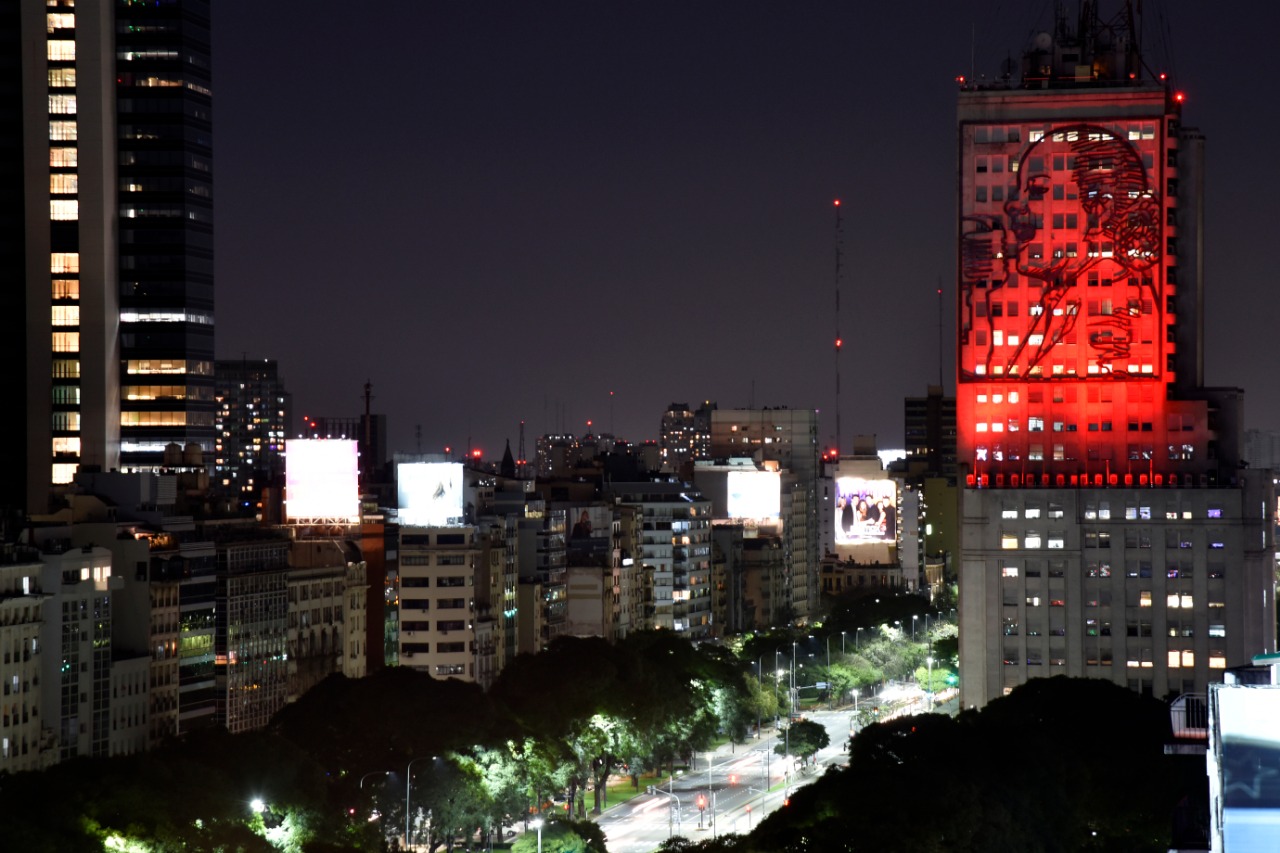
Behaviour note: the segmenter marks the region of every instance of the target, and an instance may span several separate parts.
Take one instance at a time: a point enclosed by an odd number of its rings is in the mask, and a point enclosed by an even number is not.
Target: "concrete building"
[[[288,694],[288,570],[289,540],[276,537],[249,538],[240,533],[234,541],[218,543],[214,629],[216,712],[218,723],[234,734],[264,728],[286,703]]]
[[[215,361],[214,390],[216,407],[212,486],[214,491],[234,498],[242,509],[255,509],[264,488],[282,486],[284,474],[284,440],[292,435],[290,420],[291,399],[279,376],[277,363],[270,359]]]
[[[290,542],[287,587],[288,614],[287,618],[288,678],[287,701],[295,701],[331,674],[341,674],[349,678],[360,678],[366,674],[367,634],[367,567],[357,554],[349,553],[343,543],[330,539],[303,539]]]
[[[652,597],[644,619],[649,627],[676,631],[695,640],[707,638],[711,633],[711,503],[692,487],[680,482],[648,482],[644,483],[612,483],[608,493],[622,506],[639,507],[642,518],[642,529],[637,557],[651,583]]]
[[[661,471],[684,476],[687,466],[694,461],[711,457],[711,413],[717,408],[716,404],[706,401],[695,410],[687,402],[671,403],[663,414],[660,425],[659,439]]]
[[[0,699],[0,772],[17,772],[42,769],[53,761],[52,733],[42,730],[46,701],[41,679],[42,655],[41,634],[47,608],[54,598],[52,593],[45,593],[42,583],[43,564],[37,550],[7,546],[0,553],[0,678],[3,682]]]
[[[784,556],[790,572],[789,617],[803,625],[818,614],[820,603],[818,563],[822,553],[818,520],[821,471],[817,433],[817,413],[812,409],[766,408],[760,409],[717,409],[712,412],[711,455],[717,459],[746,456],[778,464],[783,475],[782,506]]]
[[[1074,31],[1065,19],[1035,38],[1024,58],[1020,82],[961,86],[958,109],[960,157],[957,412],[961,484],[960,638],[961,702],[976,707],[1039,674],[1101,677],[1154,695],[1198,691],[1275,640],[1271,477],[1239,466],[1241,391],[1204,387],[1202,334],[1203,136],[1183,124],[1181,98],[1165,81],[1150,79],[1130,32],[1099,20],[1095,8]]]
[[[466,681],[476,681],[474,622],[476,567],[481,552],[477,529],[471,526],[451,527],[402,527],[400,549],[400,602],[399,663],[441,678],[456,678]]]

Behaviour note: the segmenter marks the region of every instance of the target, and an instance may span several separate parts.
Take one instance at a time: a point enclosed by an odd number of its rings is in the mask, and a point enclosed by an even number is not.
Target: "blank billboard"
[[[1221,743],[1222,827],[1225,849],[1251,851],[1280,850],[1280,705],[1280,688],[1269,686],[1242,686],[1218,689],[1216,693]]]
[[[285,497],[285,517],[291,521],[321,519],[352,523],[359,522],[358,442],[351,440],[317,439],[286,440],[285,453],[286,480]]]
[[[780,515],[781,474],[775,471],[729,471],[727,477],[727,502],[726,509],[728,517],[734,519],[777,519]]]

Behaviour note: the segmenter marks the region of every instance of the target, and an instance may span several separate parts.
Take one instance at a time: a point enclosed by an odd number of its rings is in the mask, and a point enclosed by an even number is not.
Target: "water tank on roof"
[[[197,442],[188,442],[183,451],[183,464],[187,466],[200,466],[203,464],[202,459],[202,448]]]
[[[163,464],[167,467],[174,467],[179,466],[182,462],[182,446],[176,442],[170,442],[165,448],[163,458]]]

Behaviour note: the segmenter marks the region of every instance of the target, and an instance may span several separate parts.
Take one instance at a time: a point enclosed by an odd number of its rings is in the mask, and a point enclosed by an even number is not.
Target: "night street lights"
[[[530,822],[530,826],[536,829],[537,835],[537,853],[541,853],[542,849],[542,834],[543,820],[540,818],[536,818]]]
[[[933,707],[932,675],[931,677],[933,660],[932,656],[928,656],[926,659],[928,667],[928,689],[927,693],[928,697],[928,711],[932,713]]]
[[[393,772],[381,770],[379,771],[371,771],[363,775],[360,779],[358,785],[359,789],[362,790],[364,781],[370,776],[382,774],[383,775],[389,775]]]
[[[758,686],[762,686],[762,665],[763,655],[757,660],[757,676]],[[757,704],[757,720],[756,737],[758,740],[761,736],[761,717],[759,704]]]
[[[407,850],[411,849],[410,840],[410,818],[411,812],[410,807],[411,785],[412,780],[411,771],[412,765],[418,761],[423,760],[428,760],[428,757],[421,757],[410,760],[406,769],[406,800],[405,831],[405,846]],[[438,757],[433,756],[429,759],[433,761]]]
[[[843,657],[846,653],[845,646],[846,631],[841,631],[841,636],[842,640],[841,647],[841,653]]]

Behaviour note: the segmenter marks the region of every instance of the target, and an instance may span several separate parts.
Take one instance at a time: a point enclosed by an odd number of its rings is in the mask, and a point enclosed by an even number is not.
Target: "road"
[[[596,821],[607,837],[610,853],[650,853],[671,835],[697,839],[734,833],[745,834],[761,819],[782,806],[789,791],[814,781],[829,765],[845,763],[851,714],[847,711],[813,711],[808,718],[826,726],[832,744],[817,755],[815,765],[798,772],[793,762],[772,753],[780,738],[772,734],[745,744],[726,745],[711,754],[699,753],[688,773],[678,775],[672,783],[664,782],[659,789],[606,810]],[[707,807],[701,812],[696,805],[700,796]]]

